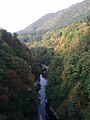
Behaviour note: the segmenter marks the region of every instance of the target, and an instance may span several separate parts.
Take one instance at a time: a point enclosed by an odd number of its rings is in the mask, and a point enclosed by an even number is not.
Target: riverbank
[[[38,98],[40,101],[40,103],[38,107],[39,120],[57,120],[57,117],[56,119],[55,115],[56,117],[55,112],[53,112],[49,106],[47,98],[46,93],[45,94],[47,83],[47,79],[46,79],[41,75],[40,74],[40,78],[39,78],[37,86],[38,90]]]

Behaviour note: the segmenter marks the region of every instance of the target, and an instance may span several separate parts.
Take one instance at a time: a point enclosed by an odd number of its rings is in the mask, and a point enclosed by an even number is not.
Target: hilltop
[[[47,31],[52,29],[56,29],[67,25],[73,22],[82,21],[83,18],[87,16],[90,12],[90,0],[83,0],[85,1],[75,4],[68,8],[57,12],[55,13],[49,13],[45,15],[38,20],[33,23],[27,27],[25,29],[18,32],[20,34],[25,34],[29,35],[36,32],[43,31]]]

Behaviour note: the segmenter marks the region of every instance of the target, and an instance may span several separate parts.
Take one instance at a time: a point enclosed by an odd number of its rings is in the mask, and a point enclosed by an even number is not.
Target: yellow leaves
[[[34,82],[35,81],[37,80],[34,74],[32,72],[29,77],[30,77],[30,80]]]
[[[80,101],[78,99],[77,103],[79,109],[80,107]]]
[[[68,49],[68,53],[71,53],[73,49],[76,49],[79,43],[79,40],[76,36],[73,42],[72,41]]]
[[[76,97],[78,92],[80,91],[81,83],[79,82],[76,83],[78,84],[74,84],[76,85],[72,88],[70,93],[68,97],[69,99],[69,101],[73,102],[74,101],[78,101],[78,97]]]
[[[67,79],[67,77],[64,71],[63,70],[61,77],[63,81],[66,81]]]
[[[36,41],[35,41],[32,47],[37,46],[38,42]]]

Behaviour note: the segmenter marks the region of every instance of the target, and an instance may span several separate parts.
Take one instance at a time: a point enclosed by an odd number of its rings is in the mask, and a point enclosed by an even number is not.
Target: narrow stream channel
[[[48,103],[45,92],[45,89],[47,85],[47,80],[45,78],[44,79],[42,75],[40,75],[40,78],[38,82],[39,87],[38,92],[38,97],[40,101],[40,103],[38,107],[39,119],[40,120],[57,120],[51,111],[50,111]]]

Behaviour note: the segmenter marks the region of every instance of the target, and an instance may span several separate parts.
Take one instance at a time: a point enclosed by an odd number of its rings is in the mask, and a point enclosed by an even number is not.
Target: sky
[[[10,32],[12,32],[10,33],[16,32],[25,28],[37,20],[41,17],[48,13],[54,13],[63,9],[67,8],[73,4],[78,3],[84,0],[0,0],[0,28],[5,29]]]

